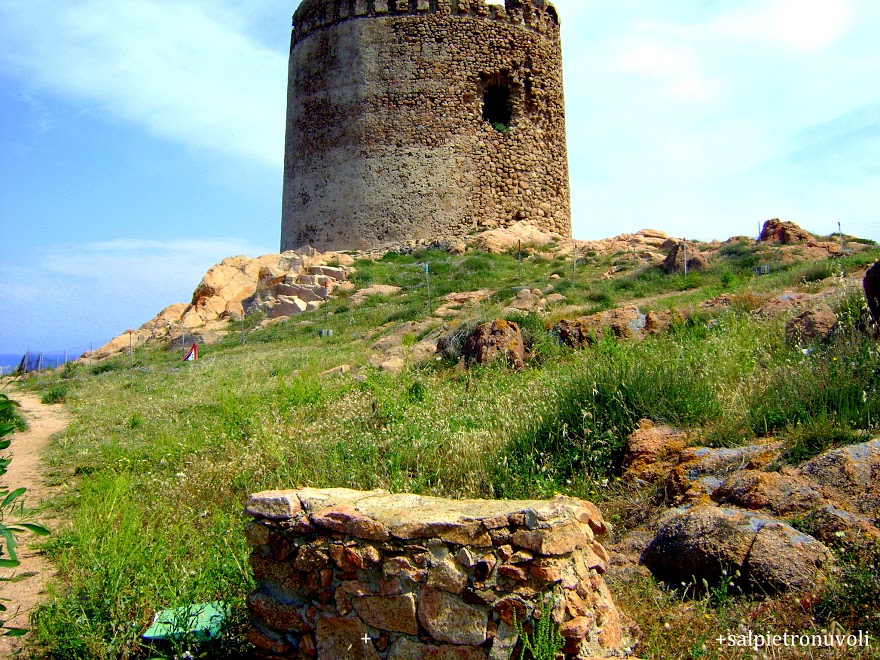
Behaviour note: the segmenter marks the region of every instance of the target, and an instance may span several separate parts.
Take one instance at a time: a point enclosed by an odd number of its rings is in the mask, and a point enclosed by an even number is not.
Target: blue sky
[[[276,252],[279,238],[287,55],[293,0],[0,0],[0,218],[4,248],[0,268],[0,351],[86,349],[147,320],[167,304],[187,300],[206,269],[227,256]],[[575,238],[593,239],[653,226],[674,235],[706,240],[756,232],[760,222],[772,216],[792,220],[815,232],[843,231],[880,240],[880,3],[866,0],[556,0],[563,26],[568,137]]]

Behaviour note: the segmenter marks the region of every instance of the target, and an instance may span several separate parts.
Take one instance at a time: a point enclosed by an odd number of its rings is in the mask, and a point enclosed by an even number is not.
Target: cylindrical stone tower
[[[504,6],[485,4],[483,0],[303,0],[295,13],[290,55],[281,241],[282,252],[309,244],[319,249],[365,249],[408,240],[461,237],[474,230],[506,226],[520,219],[569,237],[571,233],[568,171],[566,151],[559,16],[552,5],[542,0],[505,0]]]

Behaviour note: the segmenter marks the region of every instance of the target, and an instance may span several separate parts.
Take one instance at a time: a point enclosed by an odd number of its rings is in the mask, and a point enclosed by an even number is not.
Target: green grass
[[[72,485],[52,503],[63,523],[45,547],[60,570],[49,601],[36,615],[36,654],[52,658],[142,658],[147,652],[138,639],[155,611],[196,602],[223,600],[233,606],[233,625],[210,651],[210,657],[236,656],[246,595],[251,588],[240,514],[248,493],[274,488],[317,487],[381,488],[451,497],[544,497],[561,492],[601,501],[619,468],[625,438],[643,417],[686,428],[702,441],[727,446],[770,432],[789,442],[793,456],[807,456],[825,447],[817,438],[847,443],[879,428],[877,344],[858,328],[858,306],[841,298],[852,311],[845,333],[807,356],[784,341],[784,319],[761,319],[751,314],[755,293],[788,281],[793,269],[755,278],[746,264],[759,250],[746,245],[729,249],[708,272],[668,276],[653,268],[603,281],[609,258],[592,258],[578,267],[577,280],[570,281],[571,267],[538,253],[526,255],[521,266],[513,255],[453,255],[435,251],[357,262],[356,284],[393,284],[404,288],[400,294],[355,305],[341,294],[317,312],[260,328],[249,327],[243,339],[237,327],[219,344],[202,347],[200,362],[183,364],[177,351],[135,349],[133,370],[126,355],[67,376],[44,376],[30,384],[46,393],[62,387],[75,421],[50,447],[50,469],[56,482]],[[431,264],[433,304],[445,292],[487,288],[498,292],[459,326],[460,341],[475,320],[496,318],[520,282],[545,288],[554,269],[563,276],[553,286],[584,311],[624,304],[681,308],[730,290],[742,303],[716,315],[695,314],[665,334],[632,342],[606,337],[579,353],[557,345],[544,326],[553,318],[518,314],[531,358],[527,368],[517,373],[495,364],[460,373],[452,360],[413,365],[397,377],[364,367],[358,377],[325,378],[319,373],[342,364],[365,365],[375,339],[400,324],[427,316],[428,294],[421,262]],[[333,337],[319,338],[319,329],[333,329]]]

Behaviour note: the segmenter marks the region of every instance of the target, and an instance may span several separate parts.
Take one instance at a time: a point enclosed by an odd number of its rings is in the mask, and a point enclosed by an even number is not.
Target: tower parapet
[[[304,0],[295,12],[290,58],[281,248],[285,250],[311,244],[321,249],[359,249],[412,239],[462,236],[473,230],[503,226],[522,220],[570,236],[569,186],[566,154],[559,17],[553,5],[542,0],[506,0],[504,5],[485,4],[484,0]]]
[[[294,29],[292,44],[296,43],[313,32],[355,18],[413,15],[432,13],[439,14],[480,17],[508,22],[544,33],[558,31],[559,19],[555,7],[545,2],[531,2],[527,0],[506,0],[505,5],[489,4],[481,0],[304,0],[295,13],[293,20]]]

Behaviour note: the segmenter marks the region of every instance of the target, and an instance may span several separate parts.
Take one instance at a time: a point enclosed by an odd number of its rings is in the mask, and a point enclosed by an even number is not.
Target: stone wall
[[[566,640],[566,658],[624,657],[631,647],[627,629],[603,579],[609,557],[595,538],[607,530],[599,510],[588,502],[560,496],[550,501],[456,501],[381,491],[361,492],[344,489],[273,491],[251,495],[246,512],[253,517],[246,529],[257,588],[247,600],[253,621],[248,637],[260,658],[286,658],[418,660],[509,660],[517,643],[513,614],[528,629],[544,598],[553,598],[553,618]]]
[[[281,241],[282,251],[310,244],[320,249],[367,249],[408,240],[460,237],[475,229],[507,226],[520,219],[565,236],[571,235],[559,24],[555,8],[541,0],[507,0],[505,6],[487,5],[481,0],[355,0],[304,0],[295,13],[289,67],[288,105]],[[497,131],[493,123],[507,126]]]

